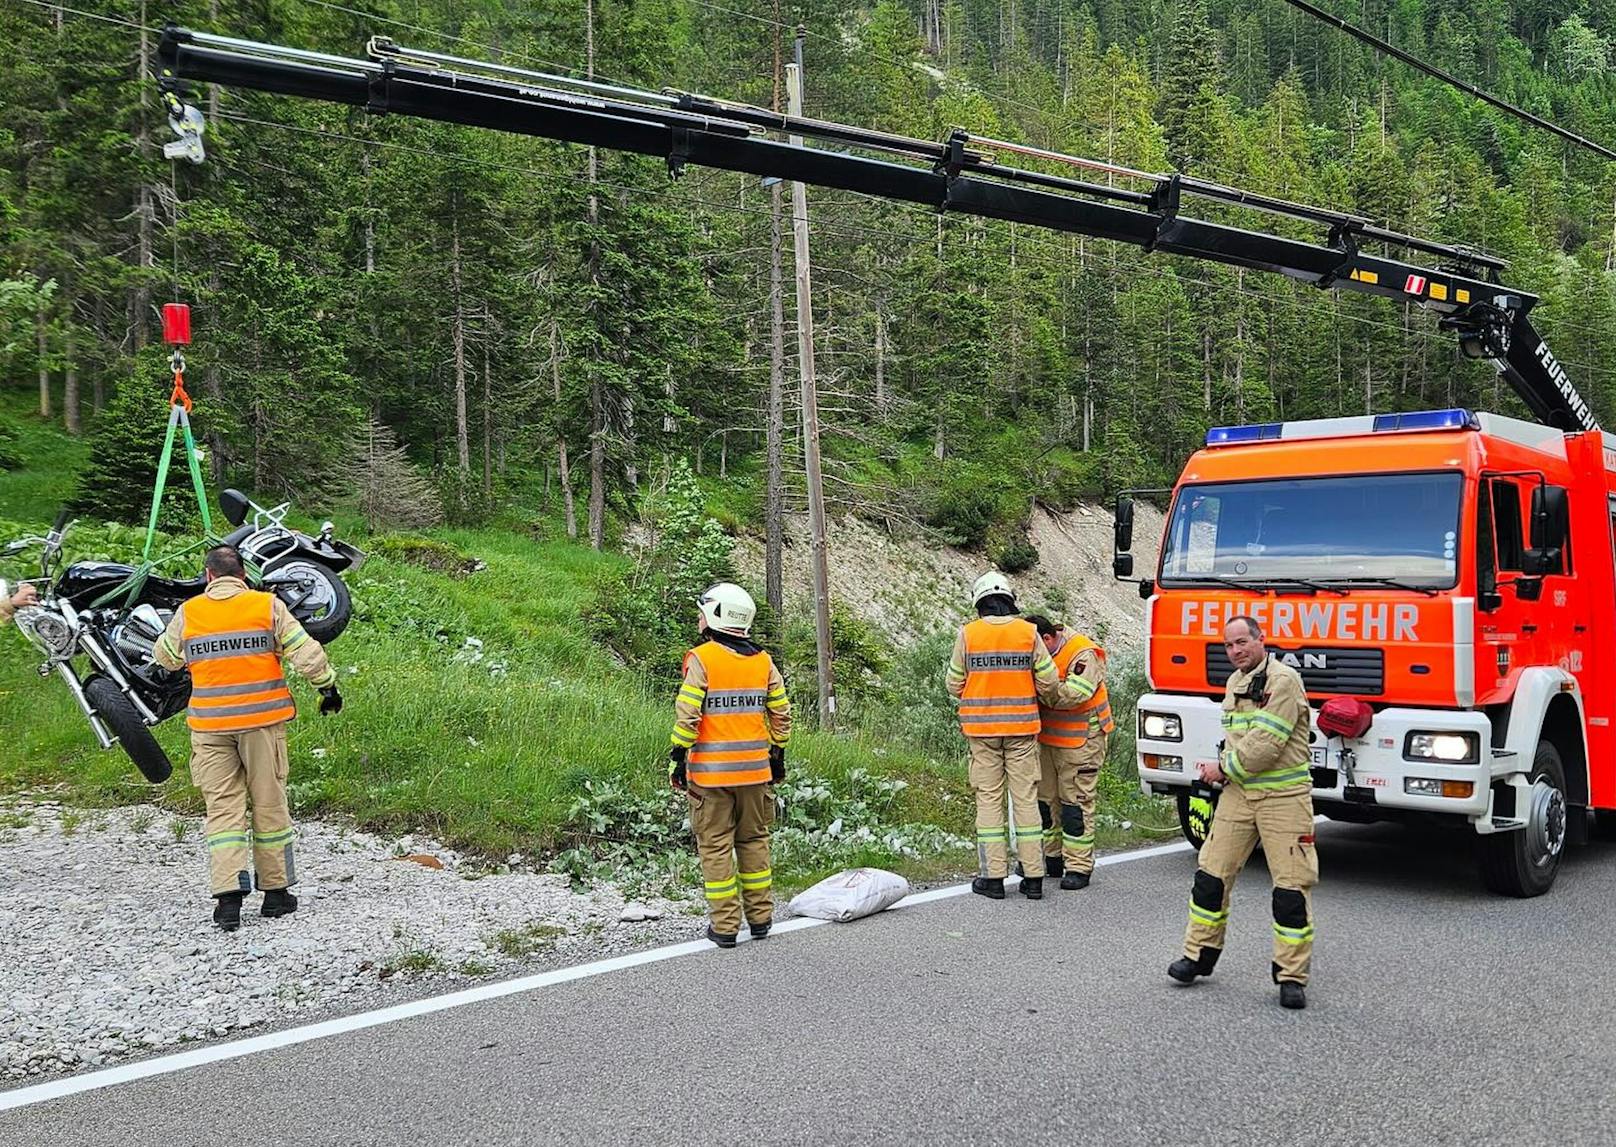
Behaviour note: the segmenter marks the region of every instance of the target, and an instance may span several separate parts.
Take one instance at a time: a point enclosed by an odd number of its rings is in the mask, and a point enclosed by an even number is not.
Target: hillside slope
[[[829,522],[828,546],[832,599],[884,633],[896,646],[911,646],[942,630],[951,630],[970,615],[970,587],[992,564],[981,554],[939,544],[920,535],[898,536],[849,515]],[[1014,577],[1025,611],[1044,610],[1072,627],[1099,637],[1115,652],[1126,656],[1142,653],[1144,642],[1144,611],[1134,583],[1115,581],[1111,571],[1114,519],[1110,508],[1084,503],[1071,512],[1055,512],[1039,506],[1032,513],[1026,534],[1040,555],[1035,567]],[[813,606],[809,535],[805,516],[788,518],[784,570],[787,614],[811,614]],[[1141,504],[1136,511],[1135,558],[1141,573],[1154,568],[1162,526],[1161,513]],[[763,584],[763,544],[750,534],[737,540],[736,559],[748,584]]]

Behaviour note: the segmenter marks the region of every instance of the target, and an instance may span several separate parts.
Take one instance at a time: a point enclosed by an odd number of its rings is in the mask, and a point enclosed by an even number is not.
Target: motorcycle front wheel
[[[265,586],[285,603],[310,636],[323,645],[333,641],[345,631],[352,614],[351,596],[345,583],[338,574],[313,562],[302,560],[293,560],[264,572]]]
[[[96,673],[85,680],[83,686],[86,696],[127,754],[147,780],[154,784],[161,784],[171,776],[172,766],[165,752],[130,701],[110,678]]]

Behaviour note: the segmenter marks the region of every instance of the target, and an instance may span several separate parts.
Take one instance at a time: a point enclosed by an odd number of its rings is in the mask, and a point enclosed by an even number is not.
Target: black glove
[[[321,698],[319,709],[320,715],[333,715],[341,712],[343,705],[343,699],[336,685],[333,684],[319,690]]]
[[[785,750],[783,745],[772,745],[769,750],[769,759],[771,774],[771,782],[777,784],[783,781],[785,777]]]
[[[669,780],[672,787],[681,791],[685,790],[687,781],[687,761],[688,749],[683,746],[673,746],[669,752]]]

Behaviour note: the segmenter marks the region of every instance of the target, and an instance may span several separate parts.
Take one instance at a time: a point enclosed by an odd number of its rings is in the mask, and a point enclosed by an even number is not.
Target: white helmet
[[[735,636],[747,637],[757,612],[755,601],[743,588],[731,583],[718,583],[710,588],[697,599],[708,628]]]
[[[980,603],[984,598],[993,595],[1003,595],[1009,597],[1013,602],[1015,598],[1015,591],[1005,576],[997,570],[987,572],[977,579],[973,586],[972,595],[972,606]]]

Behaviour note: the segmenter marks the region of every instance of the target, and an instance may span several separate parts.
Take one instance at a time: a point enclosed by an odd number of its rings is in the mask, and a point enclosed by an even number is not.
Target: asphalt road
[[[1213,979],[1180,989],[1163,975],[1179,944],[1194,858],[1187,851],[1109,866],[1087,891],[996,902],[965,896],[601,976],[30,1106],[0,1115],[0,1145],[179,1145],[626,1143],[672,1142],[1118,1144],[1283,1143],[1608,1144],[1616,1134],[1616,993],[1610,989],[1616,922],[1616,846],[1575,850],[1551,895],[1532,901],[1503,901],[1479,889],[1462,836],[1433,841],[1394,827],[1320,826],[1324,881],[1315,897],[1319,937],[1307,1012],[1282,1012],[1269,977],[1268,878],[1257,860],[1236,892],[1229,950]]]

